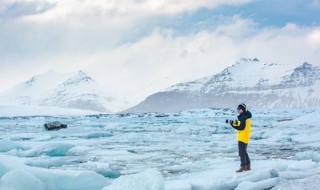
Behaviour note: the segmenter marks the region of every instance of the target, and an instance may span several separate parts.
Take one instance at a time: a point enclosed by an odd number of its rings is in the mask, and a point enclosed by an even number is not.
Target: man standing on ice
[[[252,116],[251,112],[248,111],[245,104],[243,104],[243,103],[239,105],[237,109],[239,114],[238,117],[238,121],[229,121],[230,125],[235,129],[237,130],[237,137],[239,152],[239,156],[241,161],[241,165],[240,169],[235,172],[242,172],[246,171],[251,170],[250,163],[250,159],[247,152],[247,147],[249,142],[250,136],[250,132],[251,128],[250,119]]]

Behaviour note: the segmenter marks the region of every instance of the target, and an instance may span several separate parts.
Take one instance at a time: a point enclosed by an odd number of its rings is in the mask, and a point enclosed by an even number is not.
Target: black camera
[[[226,119],[226,123],[228,124],[228,123],[232,125],[233,124],[237,124],[238,122],[238,120],[232,120]]]

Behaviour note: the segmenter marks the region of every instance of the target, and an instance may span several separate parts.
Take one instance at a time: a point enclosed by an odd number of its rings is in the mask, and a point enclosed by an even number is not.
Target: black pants
[[[240,141],[238,141],[239,155],[241,161],[241,165],[242,167],[250,164],[250,159],[247,152],[247,144]]]

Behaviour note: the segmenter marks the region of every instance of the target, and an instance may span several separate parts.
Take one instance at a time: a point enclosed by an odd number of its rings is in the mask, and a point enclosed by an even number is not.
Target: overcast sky
[[[60,72],[75,72],[82,69],[112,92],[114,90],[125,90],[129,92],[144,92],[148,93],[158,91],[178,82],[191,80],[215,74],[244,56],[251,58],[257,57],[264,62],[276,62],[296,66],[306,61],[316,65],[320,65],[320,0],[141,0],[0,0],[0,78],[1,82],[0,93],[36,74],[43,73],[51,69]]]

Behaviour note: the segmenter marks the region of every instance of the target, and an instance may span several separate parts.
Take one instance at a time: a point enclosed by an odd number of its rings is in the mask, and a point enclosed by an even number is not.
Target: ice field
[[[144,114],[123,114],[76,116],[17,116],[0,117],[0,190],[136,190],[225,190],[234,189],[238,190],[287,189],[319,189],[320,181],[320,110],[249,110],[253,113],[251,139],[248,149],[252,164],[252,170],[238,174],[234,173],[239,167],[235,129],[224,123],[225,119],[236,119],[235,110],[227,109],[202,109],[169,114],[148,113]],[[43,124],[52,121],[58,121],[68,124],[68,128],[57,131],[43,131]]]

